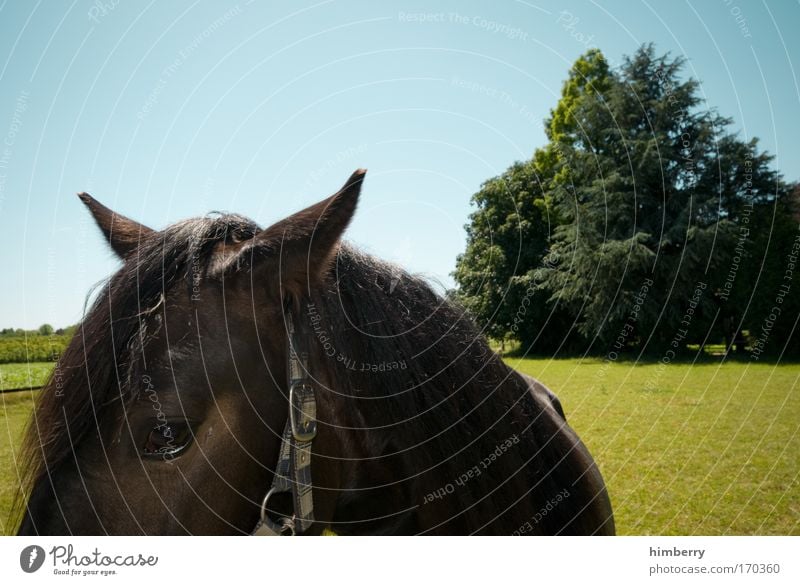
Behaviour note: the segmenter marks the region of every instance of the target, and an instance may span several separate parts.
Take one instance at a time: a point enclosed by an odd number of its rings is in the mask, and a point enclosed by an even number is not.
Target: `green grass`
[[[16,491],[18,474],[16,456],[25,426],[33,406],[34,392],[26,391],[0,395],[0,534],[7,534],[12,528],[6,526],[12,501]],[[43,385],[54,366],[53,362],[35,362],[28,364],[0,364],[0,390]]]
[[[668,366],[615,363],[605,366],[601,361],[509,359],[511,365],[542,380],[559,395],[571,426],[577,430],[599,464],[610,492],[619,534],[717,535],[722,534],[800,534],[800,366],[735,363],[672,364]]]
[[[605,365],[597,360],[508,359],[509,364],[540,379],[560,396],[571,425],[576,429],[598,462],[610,490],[619,534],[800,534],[800,365],[751,364],[746,362],[659,365],[622,362]],[[0,395],[0,529],[6,520],[17,477],[14,456],[33,402],[30,392]],[[0,384],[21,385],[44,379],[52,363],[26,365],[0,365]]]
[[[43,385],[54,366],[54,362],[34,362],[28,363],[0,364],[0,390],[4,390],[16,388],[23,388]]]

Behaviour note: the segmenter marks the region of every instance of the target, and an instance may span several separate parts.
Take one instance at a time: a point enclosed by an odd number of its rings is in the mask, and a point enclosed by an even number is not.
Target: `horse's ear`
[[[358,169],[353,173],[340,190],[333,195],[276,223],[258,234],[257,238],[269,249],[279,251],[280,262],[279,267],[282,287],[299,292],[306,290],[322,275],[337,251],[339,241],[354,214],[366,170]]]
[[[122,259],[138,246],[141,240],[155,231],[152,229],[114,212],[97,201],[87,193],[83,192],[77,195],[89,209],[106,239],[114,251]]]

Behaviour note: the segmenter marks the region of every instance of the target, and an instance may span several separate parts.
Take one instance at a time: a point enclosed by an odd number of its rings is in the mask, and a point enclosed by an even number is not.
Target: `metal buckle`
[[[281,517],[278,523],[274,521],[267,515],[267,505],[270,498],[273,494],[281,492],[277,488],[273,487],[267,493],[262,501],[260,515],[260,521],[251,535],[258,536],[281,536],[288,533],[291,537],[295,535],[295,527],[293,518]]]
[[[302,442],[307,442],[312,440],[316,435],[317,430],[316,411],[316,404],[313,386],[300,382],[291,385],[289,398],[290,406],[290,417],[292,433],[296,440]]]

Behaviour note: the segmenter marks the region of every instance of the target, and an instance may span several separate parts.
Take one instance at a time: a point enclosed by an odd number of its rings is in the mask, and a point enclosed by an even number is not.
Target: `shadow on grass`
[[[606,361],[617,363],[635,365],[655,365],[661,363],[681,365],[702,364],[722,364],[726,363],[747,364],[778,364],[795,365],[800,364],[800,357],[789,356],[781,358],[779,354],[761,354],[758,359],[752,359],[750,352],[732,352],[726,355],[716,353],[684,351],[674,355],[665,353],[649,352],[640,355],[634,352],[617,353],[611,360],[609,354],[587,353],[564,353],[556,354],[533,351],[526,352],[519,346],[503,353],[496,349],[499,355],[506,359],[570,360],[578,360],[589,363],[602,363]]]

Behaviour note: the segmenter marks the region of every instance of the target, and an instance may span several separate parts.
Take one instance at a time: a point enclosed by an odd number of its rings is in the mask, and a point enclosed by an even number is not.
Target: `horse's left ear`
[[[352,218],[355,211],[366,170],[358,169],[353,173],[340,190],[333,195],[280,221],[259,233],[257,237],[262,245],[279,252],[279,269],[282,288],[301,293],[319,279],[335,255],[341,237]]]
[[[97,201],[87,193],[83,192],[77,195],[88,208],[109,244],[119,257],[123,258],[138,246],[141,240],[155,231],[150,228],[114,212]]]

